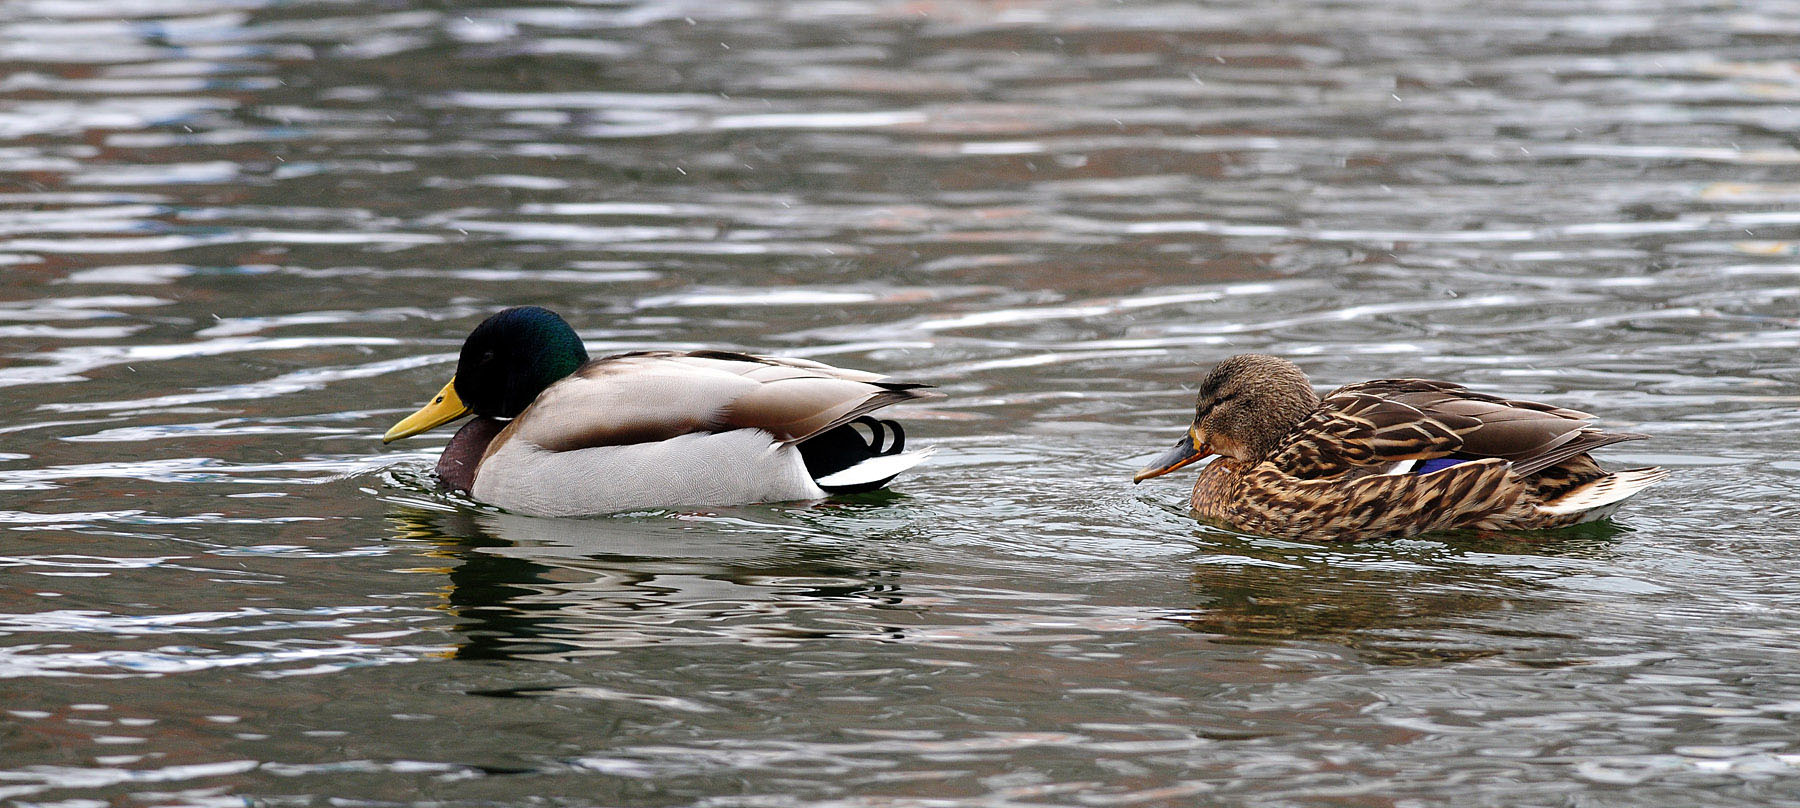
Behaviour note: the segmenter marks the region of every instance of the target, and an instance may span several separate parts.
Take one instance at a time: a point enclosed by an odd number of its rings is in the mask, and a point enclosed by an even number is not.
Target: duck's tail
[[[830,493],[852,493],[878,489],[903,472],[925,461],[935,453],[935,447],[928,447],[921,450],[893,455],[885,455],[871,458],[851,467],[815,480],[820,487]]]
[[[901,473],[921,463],[932,455],[934,448],[905,452],[905,431],[898,422],[864,416],[801,442],[798,447],[809,473],[820,488],[831,494],[854,493],[878,489]],[[870,429],[867,438],[855,427],[858,423]]]
[[[1562,496],[1538,505],[1539,510],[1546,515],[1571,518],[1565,523],[1574,524],[1594,521],[1611,515],[1628,499],[1642,490],[1667,478],[1671,472],[1658,466],[1618,471],[1572,490]]]

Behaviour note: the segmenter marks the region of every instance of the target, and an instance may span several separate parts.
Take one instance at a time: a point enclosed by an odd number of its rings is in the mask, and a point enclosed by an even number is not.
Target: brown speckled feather
[[[1404,460],[1443,457],[1453,454],[1464,445],[1457,429],[1469,430],[1478,424],[1461,417],[1433,418],[1411,406],[1360,393],[1332,395],[1282,441],[1268,461],[1283,472],[1304,479],[1324,478],[1343,474],[1380,473],[1373,470]]]
[[[1456,456],[1471,459],[1493,457],[1513,462],[1517,474],[1525,475],[1609,443],[1645,437],[1629,433],[1602,433],[1587,427],[1595,418],[1588,413],[1526,401],[1510,400],[1479,393],[1448,382],[1417,379],[1387,379],[1346,386],[1329,394],[1314,414],[1291,433],[1270,459],[1277,467],[1304,478],[1329,476],[1360,469],[1377,473],[1396,462]]]
[[[1194,491],[1193,508],[1197,516],[1250,532],[1277,537],[1350,540],[1379,536],[1409,535],[1458,527],[1510,508],[1523,492],[1511,484],[1504,460],[1490,459],[1466,463],[1429,475],[1371,475],[1352,480],[1328,479],[1302,479],[1281,473],[1268,462],[1246,469],[1230,458],[1220,458],[1203,471]]]
[[[1300,370],[1277,356],[1243,355],[1223,361],[1203,381],[1189,438],[1141,472],[1138,479],[1159,476],[1206,454],[1220,454],[1195,483],[1191,504],[1197,516],[1249,532],[1287,538],[1347,540],[1461,528],[1530,530],[1560,527],[1605,517],[1638,491],[1663,479],[1668,472],[1654,468],[1607,472],[1586,453],[1602,446],[1648,436],[1595,429],[1593,415],[1576,410],[1478,393],[1449,382],[1418,379],[1384,379],[1345,386],[1318,400]],[[1455,462],[1445,467],[1419,465],[1439,458]]]

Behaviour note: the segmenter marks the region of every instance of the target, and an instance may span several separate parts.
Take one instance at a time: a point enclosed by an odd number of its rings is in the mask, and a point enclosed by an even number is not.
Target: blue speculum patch
[[[1422,475],[1445,469],[1468,461],[1464,459],[1449,457],[1424,460],[1415,467],[1414,474]]]

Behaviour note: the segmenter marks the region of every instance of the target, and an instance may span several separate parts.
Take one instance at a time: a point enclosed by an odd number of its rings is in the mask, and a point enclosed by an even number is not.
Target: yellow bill
[[[383,437],[384,444],[424,432],[470,414],[471,410],[462,402],[454,390],[454,377],[442,389],[432,401],[393,426]]]

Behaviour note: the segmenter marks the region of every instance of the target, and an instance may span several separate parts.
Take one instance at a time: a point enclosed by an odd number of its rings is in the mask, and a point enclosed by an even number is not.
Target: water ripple
[[[0,593],[9,736],[0,794],[41,804],[405,801],[452,787],[467,801],[777,805],[1439,803],[1515,805],[1610,799],[1702,806],[1794,804],[1793,548],[1800,233],[1794,13],[1782,4],[1325,4],[761,2],[358,4],[256,0],[25,0],[0,5],[1,106],[0,379],[13,406],[0,431],[0,564],[22,583]],[[515,518],[438,488],[430,464],[447,434],[383,448],[379,433],[440,387],[466,330],[492,309],[530,302],[563,311],[594,351],[710,347],[814,357],[939,385],[947,398],[896,412],[937,458],[883,493],[804,503],[553,520]],[[1179,434],[1203,368],[1244,350],[1293,356],[1321,387],[1414,373],[1590,410],[1654,440],[1607,448],[1603,460],[1679,471],[1609,523],[1549,536],[1451,535],[1341,547],[1264,540],[1194,523],[1181,480],[1129,485],[1136,463]]]

